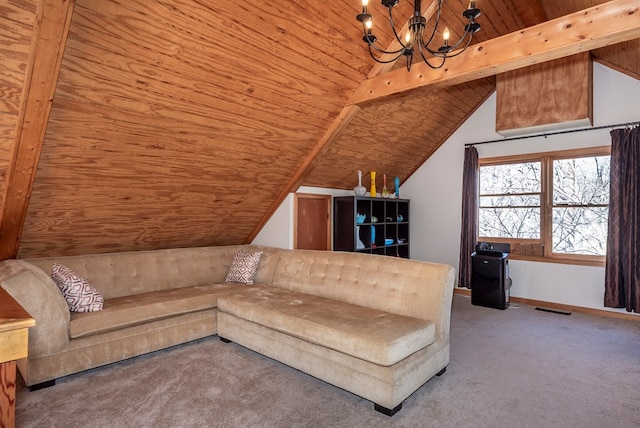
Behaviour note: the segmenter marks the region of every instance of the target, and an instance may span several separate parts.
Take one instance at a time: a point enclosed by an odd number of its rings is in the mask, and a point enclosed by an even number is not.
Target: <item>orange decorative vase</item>
[[[388,198],[389,196],[389,192],[387,188],[386,181],[386,174],[383,174],[383,180],[382,197],[384,198]]]

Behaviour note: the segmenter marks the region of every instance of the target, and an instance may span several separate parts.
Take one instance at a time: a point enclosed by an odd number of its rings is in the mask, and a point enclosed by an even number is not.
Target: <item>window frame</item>
[[[478,236],[477,240],[489,241],[499,243],[510,243],[512,250],[510,259],[594,266],[605,266],[606,256],[559,253],[553,253],[552,249],[553,217],[553,160],[572,159],[584,157],[606,156],[611,154],[611,145],[585,148],[526,154],[484,158],[480,158],[478,162],[478,175],[482,166],[501,165],[529,162],[540,162],[541,171],[540,208],[540,239],[529,239],[486,237]],[[478,179],[478,197],[480,197],[480,183]],[[480,205],[478,202],[478,222],[479,220]],[[479,235],[480,228],[478,223],[478,233]]]

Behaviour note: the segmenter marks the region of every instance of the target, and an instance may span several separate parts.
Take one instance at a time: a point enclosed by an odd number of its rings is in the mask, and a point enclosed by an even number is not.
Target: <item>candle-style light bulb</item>
[[[475,9],[476,7],[476,0],[470,0],[469,4],[468,9]],[[366,1],[368,0],[363,0],[363,4]]]
[[[412,40],[412,36],[410,31],[407,31],[406,35],[405,33],[405,45],[408,46],[411,44]]]
[[[449,36],[450,38],[450,32],[447,26],[444,30],[443,33],[444,45],[447,46],[448,46]]]
[[[362,0],[362,7],[363,13],[367,13],[367,8],[369,1],[370,0]]]
[[[365,22],[365,26],[367,30],[368,34],[371,34],[372,24],[372,19],[370,19]]]

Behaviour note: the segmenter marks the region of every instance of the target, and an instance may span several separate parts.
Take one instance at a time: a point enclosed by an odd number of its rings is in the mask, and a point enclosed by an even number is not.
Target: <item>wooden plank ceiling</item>
[[[0,6],[0,53],[0,171],[2,203],[0,250],[2,257],[30,257],[190,246],[236,244],[250,241],[287,194],[301,185],[349,189],[357,185],[356,169],[397,176],[404,182],[463,122],[496,88],[493,75],[444,87],[420,89],[355,107],[348,102],[365,78],[384,72],[367,54],[355,16],[360,11],[359,0],[298,0],[274,2],[251,0],[240,2],[173,0],[146,2],[119,0],[75,0],[66,39],[57,45],[64,48],[52,99],[31,77],[30,67],[37,71],[43,54],[34,59],[35,31],[48,22],[37,12],[46,6],[61,10],[60,0],[11,0]],[[605,2],[594,0],[494,0],[477,2],[482,11],[478,43]],[[640,77],[640,47],[637,39],[592,51],[595,58],[636,78]],[[32,124],[26,118],[40,112],[26,102],[29,87],[39,104],[50,104],[50,113],[41,113],[43,136],[19,137]],[[442,20],[455,33],[463,25],[460,16],[467,0],[446,0]],[[26,162],[32,150],[40,150],[31,176]],[[382,24],[384,8],[375,0],[370,9]],[[408,17],[413,3],[402,1],[397,16]],[[375,32],[383,45],[391,43],[391,35],[381,29]],[[31,177],[25,185],[18,178]],[[395,67],[405,67],[402,59]]]

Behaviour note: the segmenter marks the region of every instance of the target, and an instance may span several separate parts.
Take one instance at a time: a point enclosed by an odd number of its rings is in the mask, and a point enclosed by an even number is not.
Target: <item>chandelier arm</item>
[[[433,29],[429,39],[426,43],[424,40],[420,40],[420,44],[422,44],[430,53],[431,51],[432,50],[428,47],[431,43],[437,31],[439,24],[441,16],[441,13],[442,1],[438,0],[438,7],[436,13],[436,17],[434,23]]]
[[[438,50],[434,50],[430,48],[426,45],[423,47],[432,55],[438,57],[447,57],[447,58],[456,56],[463,52],[470,44],[473,37],[473,33],[465,29],[465,33],[461,37],[454,45],[450,45],[447,51],[445,52]],[[464,48],[462,48],[460,52],[452,55],[448,53],[458,48],[457,47],[468,37],[466,36],[470,36]]]
[[[401,55],[405,48],[401,48],[397,50],[393,51],[388,51],[383,49],[379,47],[373,42],[368,39],[366,39],[369,47],[369,50],[373,49],[378,52],[385,55],[394,55],[398,54],[398,58]]]
[[[456,53],[452,54],[446,54],[446,58],[450,58],[455,57],[459,55],[465,51],[470,45],[473,38],[473,34],[472,32],[469,36],[468,40],[464,47],[456,51]],[[452,46],[452,50],[463,40],[461,39],[456,45]]]
[[[436,66],[432,65],[427,59],[425,62],[430,68],[434,69],[438,69],[442,68],[445,62],[445,58],[442,58],[442,62],[438,65]]]
[[[375,37],[373,37],[373,41],[368,32],[366,27],[363,23],[363,33],[364,35],[363,40],[366,41],[370,49],[372,48],[381,53],[382,54],[390,55],[394,55],[403,52],[404,48],[404,47],[399,48],[398,50],[392,51],[388,51],[383,49],[379,47],[375,44]]]
[[[401,46],[400,50],[398,51],[402,51],[407,48],[407,47],[401,39],[398,34],[396,28],[393,18],[393,6],[389,6],[388,8],[389,12],[389,21],[394,35],[396,39]]]
[[[441,58],[441,63],[438,65],[433,65],[425,55],[423,50],[421,49],[424,47],[419,45],[418,50],[419,53],[423,60],[429,67],[433,69],[437,69],[441,68],[444,64],[447,58],[447,57],[439,55],[437,56],[432,54],[432,56],[437,58]],[[431,54],[430,50],[429,51]]]
[[[369,53],[372,59],[379,63],[385,64],[394,62],[398,60],[402,54],[400,50],[400,52],[396,52],[393,54],[397,54],[394,58],[387,60],[382,60],[375,56],[373,53],[372,47],[376,48],[375,47],[371,45],[369,45]]]
[[[469,36],[469,40],[463,50],[470,45],[470,42],[473,37],[473,32],[468,29],[471,28],[471,24],[473,24],[473,20],[470,20],[469,24],[465,27],[465,32],[460,38],[454,45],[452,45],[450,50],[453,50],[459,46],[464,40],[468,36]]]

